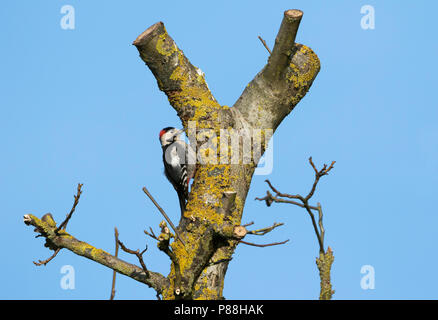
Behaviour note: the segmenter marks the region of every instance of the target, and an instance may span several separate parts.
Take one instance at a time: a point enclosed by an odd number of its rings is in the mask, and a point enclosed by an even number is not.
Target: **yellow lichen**
[[[170,56],[173,53],[178,50],[176,46],[173,42],[169,45],[169,42],[165,40],[169,37],[168,36],[167,32],[165,32],[159,36],[157,40],[156,47],[157,51],[161,54],[166,56]]]
[[[296,89],[303,88],[307,87],[314,78],[318,72],[320,67],[319,59],[317,56],[309,47],[302,45],[299,51],[295,54],[306,56],[307,61],[303,64],[302,69],[296,65],[292,61],[289,66],[290,68],[289,76],[287,76],[287,80],[293,83]]]

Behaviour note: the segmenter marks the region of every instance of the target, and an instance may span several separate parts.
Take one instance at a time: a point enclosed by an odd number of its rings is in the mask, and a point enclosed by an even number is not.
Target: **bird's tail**
[[[178,194],[179,202],[181,211],[181,215],[182,217],[186,209],[186,198],[183,192],[177,192]]]

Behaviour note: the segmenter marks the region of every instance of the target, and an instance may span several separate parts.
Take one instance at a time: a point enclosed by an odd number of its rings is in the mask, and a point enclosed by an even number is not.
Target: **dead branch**
[[[239,240],[239,242],[247,245],[259,247],[265,247],[277,245],[281,245],[286,243],[290,240],[288,239],[286,240],[281,242],[277,242],[265,244],[257,244],[248,242],[241,240]]]
[[[266,196],[262,198],[256,198],[256,200],[262,201],[266,202],[267,206],[270,206],[273,202],[293,204],[306,209],[311,219],[314,230],[317,238],[321,253],[325,253],[324,246],[324,236],[325,234],[322,222],[323,216],[321,205],[318,202],[318,206],[311,206],[308,202],[312,197],[316,189],[318,183],[321,177],[328,174],[330,170],[334,167],[335,161],[334,161],[327,167],[326,163],[321,170],[318,170],[314,164],[311,156],[308,161],[314,170],[315,174],[315,179],[311,188],[308,194],[304,197],[298,194],[294,195],[280,192],[273,186],[269,180],[265,180],[273,192],[275,192],[277,196],[273,196],[268,190]],[[318,211],[319,220],[317,225],[314,214],[313,214],[312,210]],[[299,200],[301,203],[292,200],[288,200],[282,199],[280,197]]]
[[[145,264],[143,259],[143,255],[147,250],[147,245],[146,248],[142,251],[140,253],[139,249],[135,250],[135,251],[128,248],[119,240],[118,241],[119,246],[120,244],[121,249],[127,253],[131,254],[136,255],[138,259],[140,264],[147,276],[149,276],[149,272]]]
[[[267,42],[260,37],[262,36],[258,36],[258,38],[262,43],[263,45],[269,53],[270,54],[272,54],[271,50],[269,48],[266,43]]]
[[[331,299],[334,292],[332,289],[330,278],[331,266],[334,260],[333,252],[329,246],[326,252],[324,249],[324,244],[325,230],[323,224],[323,213],[321,204],[318,201],[317,206],[311,206],[308,201],[311,199],[315,192],[318,183],[321,177],[327,175],[331,169],[333,169],[335,162],[334,160],[328,167],[325,163],[320,171],[318,170],[310,157],[309,162],[315,173],[315,178],[310,191],[305,197],[298,194],[295,195],[283,193],[276,189],[268,179],[266,182],[270,188],[277,196],[273,196],[268,189],[266,197],[260,198],[256,198],[256,200],[265,201],[267,206],[269,206],[273,203],[287,203],[295,205],[305,209],[311,218],[313,228],[317,238],[319,246],[319,258],[317,258],[316,263],[320,274],[321,284],[320,299]],[[313,210],[318,212],[318,225],[316,222]],[[283,198],[294,199],[301,201],[287,200]]]
[[[144,231],[145,234],[158,241],[159,240],[158,238],[154,233],[152,228],[150,226],[150,232],[149,232],[145,230]]]
[[[31,214],[26,214],[24,217],[24,223],[27,225],[32,225],[35,229],[46,241],[46,245],[52,248],[60,249],[64,248],[69,250],[76,254],[87,258],[101,264],[133,279],[146,284],[150,287],[154,288],[157,292],[161,292],[170,285],[169,280],[159,273],[149,271],[148,275],[140,268],[122,260],[112,255],[85,242],[79,240],[72,236],[64,230],[60,230],[56,232],[56,225],[53,225],[42,220]]]
[[[79,183],[77,187],[77,193],[74,197],[74,202],[72,208],[60,226],[55,229],[55,233],[56,233],[61,229],[65,230],[69,221],[73,214],[79,201],[79,199],[82,193],[81,189],[83,185]],[[60,251],[62,249],[58,248],[54,248],[55,252],[48,259],[41,261],[43,260],[38,260],[38,262],[33,261],[33,262],[36,266],[40,266],[42,265],[46,266],[51,260],[55,258]],[[53,216],[49,213],[42,217],[42,220],[56,227],[56,223],[54,221]],[[46,244],[46,248],[48,246],[47,242]],[[37,235],[37,237],[41,236],[42,235]]]
[[[54,258],[55,258],[61,249],[59,248],[57,249],[56,249],[53,255],[47,259],[42,261],[40,260],[38,260],[38,262],[33,261],[33,263],[37,266],[39,266],[44,265],[44,266],[48,263]]]
[[[169,224],[172,228],[178,238],[182,243],[185,247],[185,243],[180,236],[176,229],[176,228],[168,216],[165,212],[159,205],[155,200],[148,190],[145,188],[147,187],[143,187],[143,191],[150,199]]]
[[[115,294],[116,290],[115,292],[116,274],[118,273],[114,270],[113,272],[112,285],[110,300],[114,300]],[[119,239],[118,238],[119,234],[117,229],[116,226],[114,230],[115,234],[115,255],[113,255],[117,258],[118,257],[119,243],[118,244]]]
[[[284,225],[284,223],[274,223],[272,226],[255,230],[249,231],[248,230],[248,234],[257,235],[264,235],[269,232],[270,232],[276,228],[280,226]]]
[[[82,186],[84,185],[79,183],[77,187],[77,193],[74,197],[74,202],[71,210],[64,221],[63,221],[55,231],[56,232],[57,232],[62,229],[66,230],[67,225],[75,210],[77,205],[79,202],[80,197],[82,193]]]

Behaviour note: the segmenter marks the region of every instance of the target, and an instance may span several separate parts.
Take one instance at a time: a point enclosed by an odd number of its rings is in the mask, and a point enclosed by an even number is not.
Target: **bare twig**
[[[241,226],[246,227],[254,224],[254,222],[252,221],[248,223]]]
[[[136,255],[144,272],[145,272],[148,277],[149,273],[149,272],[145,264],[142,256],[147,250],[147,245],[146,248],[142,251],[140,253],[139,249],[135,250],[135,251],[128,248],[119,240],[118,239],[118,244],[119,244],[122,250],[130,254]]]
[[[147,191],[146,187],[143,187],[143,192],[147,195],[157,208],[169,224],[172,228],[178,238],[185,247],[185,242],[184,242],[179,234],[176,229],[176,228],[168,216],[165,212],[159,205],[155,200],[148,190]]]
[[[269,53],[270,54],[272,53],[268,46],[267,47],[266,41],[261,38],[261,36],[258,36],[259,40],[261,41],[263,45]]]
[[[310,157],[309,162],[313,169],[315,173],[315,179],[311,188],[309,192],[306,197],[304,197],[298,194],[294,195],[283,193],[279,191],[273,186],[269,180],[265,180],[273,192],[275,192],[276,196],[274,196],[267,190],[267,195],[263,198],[256,198],[256,200],[262,201],[266,201],[267,206],[270,206],[273,202],[293,204],[306,209],[311,219],[312,225],[316,234],[318,242],[320,249],[320,253],[324,253],[324,238],[325,232],[322,223],[323,215],[321,206],[318,202],[318,206],[311,206],[308,202],[312,197],[316,189],[316,187],[321,177],[328,174],[330,170],[334,167],[335,161],[334,161],[327,167],[326,163],[321,170],[318,170],[312,160],[312,157]],[[319,219],[317,224],[314,213],[311,211],[313,210],[317,211]],[[291,199],[296,199],[302,202],[301,203],[291,200],[287,200],[279,198],[280,197]]]
[[[280,242],[271,243],[267,244],[257,244],[248,242],[241,240],[239,240],[239,242],[247,245],[259,247],[266,247],[271,246],[284,244],[288,242],[289,240],[288,238],[287,240]]]
[[[65,230],[69,221],[72,216],[79,201],[80,196],[82,192],[81,189],[83,185],[79,183],[77,187],[77,193],[74,197],[74,202],[72,208],[64,221],[55,229],[55,233],[58,233],[59,230]],[[52,256],[45,260],[38,260],[38,262],[33,261],[33,262],[36,266],[47,265],[50,261],[56,257],[59,252],[60,252],[61,248],[56,248],[54,254],[53,252]],[[50,213],[43,216],[42,220],[48,223],[52,223],[56,225],[51,214]],[[43,236],[41,234],[36,236],[37,237]]]
[[[55,258],[57,254],[58,254],[61,249],[59,248],[57,249],[56,249],[53,255],[47,259],[42,261],[40,260],[38,260],[38,262],[33,261],[33,263],[37,266],[39,266],[44,265],[44,266],[54,258]]]
[[[316,261],[320,276],[320,288],[320,299],[325,300],[331,299],[333,292],[330,278],[331,266],[334,260],[333,252],[329,246],[326,252],[324,249],[324,244],[325,230],[323,224],[323,213],[321,204],[318,201],[317,206],[309,206],[309,201],[313,196],[319,181],[322,176],[327,175],[334,166],[335,162],[334,160],[328,167],[325,163],[320,171],[318,170],[310,157],[309,162],[315,173],[315,179],[311,188],[311,189],[305,198],[299,194],[295,195],[282,193],[279,191],[267,180],[266,181],[272,191],[277,195],[273,196],[268,189],[266,197],[260,198],[256,198],[256,200],[265,201],[267,206],[270,206],[273,202],[280,203],[287,203],[296,205],[302,208],[305,208],[311,219],[312,223],[319,245],[319,257]],[[318,212],[318,224],[316,221],[313,210]],[[287,200],[282,198],[295,199],[301,201]]]
[[[264,201],[266,201],[267,206],[269,206],[274,202],[279,203],[283,203],[292,204],[298,206],[302,208],[306,207],[301,203],[291,200],[287,200],[273,196],[268,190],[267,192],[267,196],[260,198],[256,197],[255,200]],[[318,210],[318,208],[314,206],[309,205],[309,208],[313,210]],[[290,198],[294,196],[287,194],[281,194],[281,196],[288,197]],[[264,181],[268,182],[270,181],[266,180]]]
[[[72,216],[79,201],[79,199],[82,193],[81,187],[84,185],[79,183],[77,187],[77,193],[74,197],[74,199],[75,199],[71,210],[64,221],[57,227],[55,231],[56,233],[60,230],[63,229],[65,230],[69,221]]]
[[[315,172],[315,180],[312,187],[310,192],[308,194],[305,199],[308,200],[312,197],[316,189],[317,183],[318,185],[319,179],[323,176],[328,174],[328,173],[333,167],[335,163],[335,161],[334,160],[328,168],[327,167],[326,163],[320,171],[318,171],[314,164],[312,160],[312,156],[311,158],[310,156],[309,161]]]
[[[317,203],[319,219],[318,223],[321,235],[321,238],[324,239],[325,234],[325,230],[323,226],[323,214],[321,205],[319,202]]]
[[[269,232],[270,232],[274,229],[280,226],[284,225],[284,223],[274,223],[272,226],[256,230],[248,231],[247,235],[248,234],[257,235],[264,235]]]
[[[159,240],[158,238],[154,233],[152,228],[150,226],[150,234],[148,231],[144,230],[144,233],[154,239],[158,241]]]
[[[117,229],[116,226],[114,230],[115,232],[115,257],[118,257],[119,244],[119,240],[118,238],[119,234]],[[114,269],[113,273],[112,286],[110,300],[114,300],[115,293],[115,289],[116,275],[117,273]]]

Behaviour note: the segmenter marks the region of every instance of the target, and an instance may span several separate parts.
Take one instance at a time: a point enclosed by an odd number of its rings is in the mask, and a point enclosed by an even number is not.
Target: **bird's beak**
[[[180,129],[180,131],[179,129],[175,135],[176,136],[180,136],[184,131],[184,129]]]

